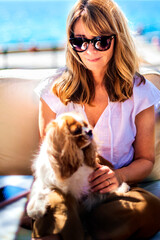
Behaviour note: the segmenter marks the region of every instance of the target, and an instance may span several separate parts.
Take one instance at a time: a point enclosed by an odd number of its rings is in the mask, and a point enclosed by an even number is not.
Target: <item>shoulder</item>
[[[58,79],[63,73],[66,69],[66,66],[55,71],[55,73],[51,76],[42,80],[35,89],[36,94],[40,97],[39,98],[43,99],[44,101],[49,107],[53,112],[57,113],[63,106],[64,105],[60,100],[52,91],[52,87],[56,79]]]
[[[44,79],[42,79],[35,89],[36,94],[40,97],[47,92],[49,92],[55,80],[61,76],[66,69],[66,67],[62,67],[64,68],[60,68],[56,70],[55,70],[54,74],[53,74],[50,76]]]
[[[160,101],[160,93],[159,89],[156,88],[153,83],[152,84],[149,80],[145,79],[146,80],[145,83],[143,83],[139,84],[140,80],[140,79],[137,75],[134,79],[133,94],[133,101],[136,113],[137,114],[141,111],[147,108],[156,104]]]

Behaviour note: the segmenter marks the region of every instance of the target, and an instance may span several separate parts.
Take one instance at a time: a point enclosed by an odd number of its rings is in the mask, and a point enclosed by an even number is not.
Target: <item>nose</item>
[[[86,52],[90,54],[91,53],[96,52],[96,50],[92,42],[91,41],[88,43],[88,47],[86,51]]]
[[[86,131],[86,134],[90,137],[92,137],[93,133],[92,134],[92,130],[88,130],[90,131]]]

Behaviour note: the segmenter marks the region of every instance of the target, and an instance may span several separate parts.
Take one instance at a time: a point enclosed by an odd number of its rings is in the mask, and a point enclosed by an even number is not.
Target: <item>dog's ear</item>
[[[46,133],[51,129],[55,129],[55,128],[57,124],[53,119],[51,122],[50,121],[46,127],[45,132]]]
[[[58,125],[56,121],[52,121],[47,125],[46,130],[46,134],[45,141],[47,141],[47,150],[48,154],[50,157],[50,162],[52,163],[51,155],[53,158],[57,158],[61,152],[62,147],[64,143],[63,144],[62,138],[63,140],[63,134],[61,130],[60,130]]]
[[[103,157],[98,154],[97,153],[97,158],[100,164],[103,165],[107,166],[112,169],[114,169],[113,165],[111,164],[113,163],[111,163],[107,160],[103,158]]]
[[[61,176],[62,178],[66,178],[70,177],[73,173],[77,171],[78,168],[82,165],[84,157],[83,152],[80,148],[79,149],[76,143],[75,144],[74,138],[70,137],[71,138],[66,137],[64,146],[62,150],[62,152],[59,160],[61,165],[60,172],[61,170]]]
[[[83,149],[84,155],[84,161],[86,164],[87,165],[91,167],[95,168],[97,163],[98,163],[96,156],[96,145],[94,141],[92,141],[91,144],[90,144],[86,147]]]

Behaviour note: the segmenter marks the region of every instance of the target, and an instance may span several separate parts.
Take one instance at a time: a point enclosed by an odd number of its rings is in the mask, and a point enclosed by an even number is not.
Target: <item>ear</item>
[[[90,144],[85,148],[83,149],[84,155],[84,161],[86,164],[87,165],[91,167],[95,168],[97,163],[99,162],[97,162],[96,153],[96,145],[94,141],[92,141],[91,144]]]
[[[112,169],[114,169],[113,165],[107,160],[105,159],[101,156],[97,154],[97,158],[100,164],[107,166]]]
[[[50,122],[49,122],[47,126],[46,125],[45,133],[46,133],[51,129],[55,129],[56,125],[57,125],[55,121],[54,120]]]
[[[82,165],[84,158],[83,151],[79,148],[78,147],[74,140],[74,138],[70,137],[71,138],[66,137],[66,140],[63,148],[62,151],[60,159],[60,163],[61,165],[60,169],[62,178],[66,178],[70,177],[73,173],[77,171],[78,168]]]
[[[45,141],[47,141],[47,151],[51,165],[52,163],[52,159],[54,163],[55,161],[53,160],[58,158],[56,157],[59,156],[61,152],[62,148],[62,147],[64,144],[65,143],[61,140],[64,139],[60,130],[58,126],[57,122],[53,121],[49,123],[46,128],[46,132]]]

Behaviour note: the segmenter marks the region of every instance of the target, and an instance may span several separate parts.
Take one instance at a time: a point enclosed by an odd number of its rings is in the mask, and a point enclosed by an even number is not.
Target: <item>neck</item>
[[[95,71],[97,72],[92,72],[92,74],[95,84],[95,86],[98,86],[103,85],[104,73],[104,71],[99,72],[101,71],[99,71]]]

